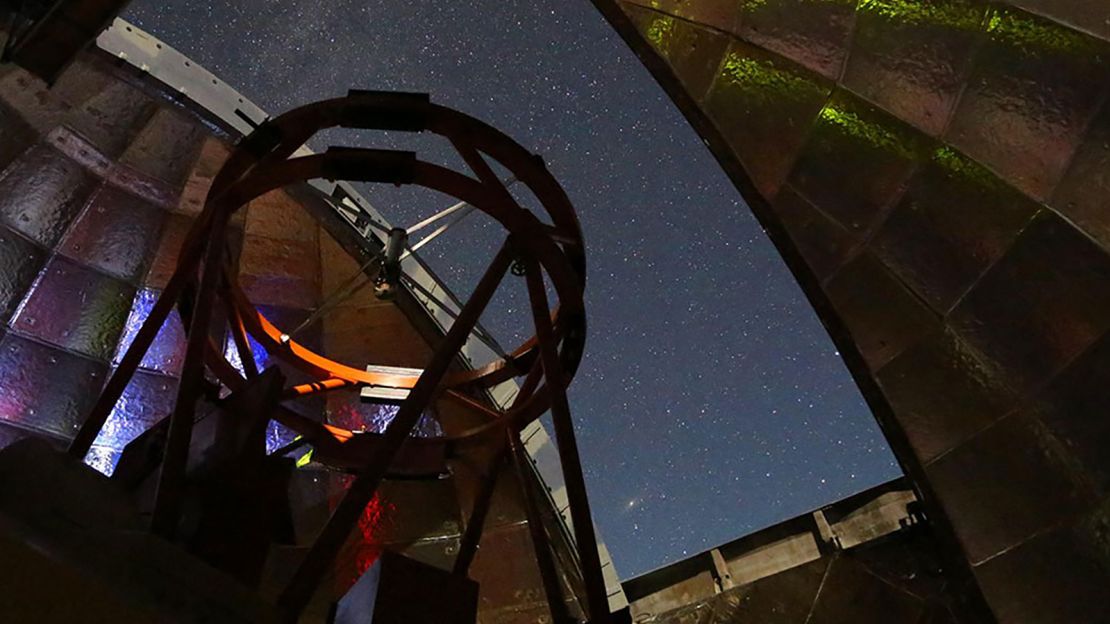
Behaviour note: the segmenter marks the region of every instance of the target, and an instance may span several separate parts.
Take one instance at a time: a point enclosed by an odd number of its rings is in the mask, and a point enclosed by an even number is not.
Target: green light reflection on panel
[[[312,460],[314,449],[310,449],[296,460],[295,465],[297,468],[301,468],[307,466]]]
[[[113,278],[105,278],[93,292],[85,294],[85,299],[82,303],[87,315],[82,316],[75,327],[67,334],[63,345],[94,357],[110,357],[126,322],[134,296],[134,291],[129,292],[126,284]]]
[[[984,11],[982,6],[963,2],[921,2],[917,0],[862,0],[859,6],[859,11],[874,14],[901,24],[923,26],[931,25],[966,31],[978,31],[983,27]]]
[[[933,153],[932,160],[942,169],[953,177],[990,191],[1009,191],[1010,187],[982,165],[950,147],[942,146]]]
[[[665,57],[669,58],[669,53],[670,43],[674,34],[674,17],[660,16],[653,19],[644,31],[645,37],[649,40],[659,53]]]
[[[829,124],[838,128],[845,134],[879,149],[891,152],[905,159],[913,159],[915,154],[911,142],[878,123],[863,119],[856,113],[842,107],[834,101],[830,101],[820,112],[819,117],[822,122]]]
[[[773,3],[768,0],[748,0],[743,3],[743,10],[747,12],[753,12],[762,10],[773,4],[773,8],[779,8],[785,3],[780,0]],[[796,0],[789,4],[806,5],[837,5],[853,7],[857,6],[857,0]]]
[[[776,67],[773,62],[756,60],[732,50],[726,56],[722,64],[719,79],[723,84],[740,88],[763,103],[772,103],[785,100],[794,101],[803,100],[807,101],[816,98],[823,97],[824,93],[820,85],[794,72]]]
[[[1094,40],[1068,28],[1015,11],[1003,9],[993,9],[987,21],[987,31],[995,41],[1017,48],[1031,54],[1048,53],[1075,56],[1098,56],[1105,52]]]

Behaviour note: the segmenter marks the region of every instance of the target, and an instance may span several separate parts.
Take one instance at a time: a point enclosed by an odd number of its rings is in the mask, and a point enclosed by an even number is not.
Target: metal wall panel
[[[920,169],[874,236],[872,246],[888,267],[935,311],[948,312],[976,280],[1003,255],[1039,209],[1036,203],[1010,188],[975,163],[949,150],[937,151]]]
[[[1099,596],[1110,579],[1105,533],[1094,528],[1107,517],[1101,465],[1087,441],[1100,439],[1108,421],[1095,391],[1110,382],[1101,347],[1110,329],[1110,214],[1106,202],[1110,172],[1110,34],[1105,3],[953,0],[758,0],[665,2],[598,0],[594,2],[633,47],[706,139],[776,243],[833,336],[904,466],[922,490],[933,521],[951,538],[953,561],[962,559],[1000,621],[1099,621],[1110,616]],[[1029,570],[1051,547],[1076,560],[1073,574],[1064,563]],[[729,41],[708,88],[703,72],[722,37]],[[674,43],[684,31],[714,44],[697,49]]]
[[[731,43],[721,63],[718,77],[706,97],[705,108],[732,149],[749,167],[753,182],[762,193],[769,198],[776,196],[790,171],[813,122],[831,91],[832,84],[793,63],[737,39]]]
[[[168,197],[178,195],[207,131],[172,105],[164,105],[96,62],[82,58],[50,90],[18,69],[3,75],[2,133],[13,140],[0,170],[0,254],[3,264],[0,280],[0,312],[7,328],[0,379],[5,397],[0,417],[25,430],[62,439],[70,437],[96,397],[113,361],[117,362],[153,304],[157,292],[141,285],[166,279],[183,234],[165,225],[170,218]],[[124,444],[168,412],[181,362],[184,333],[175,314],[143,362],[143,370],[125,393],[87,459],[99,469],[110,472]]]
[[[184,359],[185,349],[185,332],[178,312],[174,310],[155,338],[150,349],[141,362],[142,368],[172,376],[179,376]],[[114,356],[113,363],[118,364],[130,346],[136,334],[153,308],[160,292],[146,288],[142,288],[137,291]]]
[[[177,378],[139,371],[124,391],[86,457],[86,463],[105,473],[112,473],[125,446],[149,428],[168,416],[172,411],[177,388]]]
[[[0,225],[0,320],[6,325],[46,261],[47,256],[45,250],[6,227]]]
[[[987,14],[984,40],[973,65],[946,137],[951,144],[992,169],[1018,189],[1039,200],[1047,199],[1075,151],[1093,114],[1104,97],[1110,60],[1106,43],[1034,16],[1010,9],[995,7]]]
[[[85,267],[60,256],[55,256],[40,274],[38,282],[26,298],[12,324],[14,329],[44,342],[106,362],[115,351],[116,344],[129,313],[134,289],[123,282]]]
[[[137,284],[145,272],[158,242],[166,213],[159,207],[117,188],[102,185],[92,197],[81,216],[74,223],[61,244],[60,253],[133,284]]]
[[[977,33],[987,8],[986,2],[959,0],[938,0],[918,5],[884,0],[860,3],[852,52],[847,63],[843,80],[845,86],[931,136],[939,136],[947,126],[959,95],[977,43]]]
[[[64,438],[72,436],[92,404],[109,368],[106,364],[47,346],[9,332],[0,340],[0,418],[26,429]]]
[[[0,178],[0,217],[7,225],[47,248],[53,248],[82,209],[87,198],[93,190],[93,178],[88,171],[50,146],[39,144],[24,154],[7,168]]]
[[[838,77],[847,54],[848,40],[855,23],[855,0],[836,0],[816,2],[809,0],[780,0],[776,2],[742,2],[739,30],[742,38],[800,64],[831,79]]]

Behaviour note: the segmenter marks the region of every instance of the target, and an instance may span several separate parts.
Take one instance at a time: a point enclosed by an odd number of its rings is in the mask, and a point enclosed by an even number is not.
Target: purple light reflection
[[[179,315],[176,308],[169,315],[142,361],[140,367],[173,376],[179,375],[184,358],[186,335]],[[148,317],[158,298],[160,291],[144,288],[138,291],[133,301],[130,313],[125,324],[113,361],[117,366],[141,327]]]

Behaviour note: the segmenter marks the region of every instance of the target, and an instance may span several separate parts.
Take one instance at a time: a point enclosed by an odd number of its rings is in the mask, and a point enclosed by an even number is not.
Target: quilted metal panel
[[[144,280],[144,285],[151,288],[158,289],[163,289],[172,276],[176,268],[180,251],[194,222],[193,218],[178,214],[171,214],[166,217],[161,231],[160,238],[148,271]]]
[[[88,63],[78,61],[51,86],[23,71],[15,68],[0,79],[0,98],[9,103],[38,132],[45,133],[66,122],[92,97],[101,92],[110,81],[110,77]],[[5,68],[13,66],[5,64]]]
[[[1076,359],[1023,409],[1044,424],[1084,469],[1092,487],[1102,495],[1110,493],[1110,433],[1110,418],[1105,417],[1110,402],[1110,351],[1110,334],[1106,334]]]
[[[271,453],[293,442],[299,435],[294,431],[272,420],[267,426],[266,439],[266,452]]]
[[[740,25],[743,38],[830,78],[838,78],[848,52],[849,38],[854,26],[856,0],[754,0],[743,3]]]
[[[93,196],[87,207],[71,228],[59,249],[63,254],[134,284],[143,276],[160,237],[161,227],[167,215],[164,210],[117,188],[102,186]]]
[[[460,538],[456,536],[416,540],[418,541],[387,545],[386,550],[402,554],[410,559],[424,563],[445,571],[451,571],[458,553],[460,545]]]
[[[697,24],[654,11],[631,8],[630,14],[655,48],[669,63],[690,94],[700,100],[716,75],[723,54],[729,43],[729,37],[712,29],[705,28]]]
[[[55,127],[65,119],[68,108],[46,96],[46,86],[29,74],[8,64],[2,64],[0,71],[0,100],[12,109],[30,126],[38,132],[46,132]]]
[[[1106,527],[1110,520],[1110,512],[1105,507],[1092,513],[1077,524],[1060,526],[1033,537],[1013,549],[986,562],[976,568],[976,575],[1000,622],[1009,624],[1033,621],[1048,624],[1067,624],[1105,621],[1105,594],[1110,582],[1110,559],[1107,555]]]
[[[167,108],[159,108],[120,158],[120,162],[136,170],[167,184],[171,187],[178,188],[183,184],[197,155],[202,139],[202,132],[197,124],[185,118],[177,111]]]
[[[964,78],[971,65],[972,52],[980,39],[979,30],[986,13],[985,2],[961,0],[927,0],[916,2],[897,0],[871,0],[860,3],[852,52],[849,57],[843,80],[847,87],[930,135],[937,136],[945,129],[963,85]]]
[[[7,323],[26,294],[47,258],[46,252],[36,245],[6,227],[0,225],[0,327]]]
[[[246,234],[240,261],[240,282],[245,292],[256,303],[304,309],[314,308],[320,296],[319,256],[314,244],[291,240],[282,240]]]
[[[132,440],[172,412],[176,395],[177,382],[175,378],[144,372],[137,372],[123,393],[94,443],[95,446],[114,451],[121,451]]]
[[[122,451],[109,447],[100,446],[92,446],[84,459],[84,463],[101,473],[110,477],[113,473],[122,453]]]
[[[27,430],[6,424],[6,421],[0,421],[0,450],[12,444],[33,434]],[[3,334],[0,334],[1,339]]]
[[[461,530],[461,521],[455,496],[453,478],[413,481],[383,481],[380,491],[382,497],[390,502],[386,513],[380,515],[368,540],[378,544],[405,543],[428,538],[438,538],[458,536]]]
[[[469,575],[480,583],[479,612],[509,605],[520,606],[538,603],[542,604],[545,599],[527,525],[523,524],[484,532]]]
[[[893,409],[899,414],[900,422],[920,461],[927,463],[983,429],[1012,408],[1016,400],[1015,393],[1009,388],[1007,378],[949,331],[937,331],[895,358],[878,372],[877,379]]]
[[[248,341],[255,365],[260,372],[275,363],[267,350],[252,337],[248,335]],[[243,362],[238,349],[234,342],[229,336],[224,345],[224,356],[232,366],[242,374],[245,375],[245,370],[243,366]]]
[[[140,129],[155,112],[155,104],[136,88],[124,82],[116,80],[111,82],[85,102],[83,106],[68,118],[67,125],[93,144],[102,154],[110,158],[115,158],[122,154]],[[80,72],[66,72],[66,75]]]
[[[41,144],[25,153],[5,170],[0,178],[0,220],[46,247],[53,247],[79,213],[93,188],[93,179],[86,170],[51,147]]]
[[[759,216],[786,230],[776,241],[814,300],[824,321],[838,340],[847,337],[862,354],[865,366],[846,360],[868,398],[892,408],[879,414],[904,465],[925,472],[930,519],[955,530],[970,561],[992,557],[974,570],[999,621],[1103,621],[1110,615],[1099,594],[1106,586],[1107,518],[1091,501],[1107,491],[1102,387],[1110,377],[1101,346],[1110,324],[1110,184],[1110,14],[1104,1],[986,0],[859,1],[745,0],[731,31],[735,35],[710,92],[702,101],[674,97],[745,192],[753,184],[762,197],[747,197]],[[595,0],[669,91],[683,90],[687,77],[654,61],[656,46],[639,20],[613,18],[613,8],[632,13],[627,2]],[[730,28],[708,22],[718,2],[634,2],[724,32]],[[782,85],[820,84],[831,82],[834,96],[812,95],[805,103]],[[761,67],[742,89],[725,77],[741,67]],[[944,614],[926,613],[923,621],[946,621]]]
[[[1091,33],[1105,40],[1110,40],[1110,9],[1103,0],[1009,0],[1009,4],[1017,6],[1037,14],[1045,16],[1080,30]]]
[[[735,32],[738,25],[738,18],[742,4],[741,0],[629,0],[628,4],[641,6],[679,17],[694,23],[704,24],[712,28],[726,32]]]
[[[288,240],[316,244],[319,227],[315,220],[306,209],[283,190],[277,190],[266,194],[251,203],[246,209],[246,222],[245,229],[247,236],[258,236],[276,240]]]
[[[363,512],[352,539],[348,540],[337,557],[336,576],[339,592],[343,591],[377,560],[383,550],[407,553],[438,568],[450,564],[458,547],[457,507],[451,510],[452,489],[448,479],[445,484],[440,482],[386,481]],[[351,476],[332,473],[330,477],[332,494],[340,493],[350,485]],[[411,505],[431,504],[422,513],[418,507],[414,510]],[[392,536],[400,537],[399,541],[389,541]]]
[[[953,311],[951,324],[962,339],[996,364],[1011,381],[1014,389],[1023,390],[1040,385],[1101,336],[1110,326],[1110,258],[1098,247],[1057,216],[1047,213],[1035,219],[1015,242],[1010,252],[992,268]],[[1045,270],[1049,258],[1052,270]]]
[[[1108,102],[1090,125],[1084,140],[1080,145],[1064,177],[1058,186],[1051,203],[1052,207],[1069,219],[1102,244],[1103,248],[1110,251],[1110,211],[1107,207],[1107,199],[1110,195],[1110,102]]]
[[[939,321],[929,309],[890,273],[869,253],[864,253],[849,262],[829,280],[826,287],[829,296],[871,369],[876,371],[906,348],[915,343],[936,327]]]
[[[327,422],[342,427],[357,431],[383,432],[392,421],[398,410],[397,406],[363,403],[357,393],[343,392],[327,394],[326,406]],[[411,435],[418,437],[425,437],[435,435],[443,435],[433,409],[428,409],[414,428]]]
[[[323,322],[325,351],[328,356],[343,362],[355,364],[375,362],[381,365],[409,367],[424,367],[432,352],[396,305],[385,302],[376,302],[368,305],[341,306],[332,311]]]
[[[1025,540],[1028,536],[1047,528],[1084,509],[1089,503],[1081,475],[1070,462],[1069,454],[1042,424],[1021,414],[1011,414],[927,467],[931,481],[952,517],[958,535],[971,562],[979,563]]]
[[[791,62],[736,40],[729,48],[721,65],[719,74],[706,98],[705,108],[712,116],[723,136],[742,163],[760,192],[769,197],[775,196],[793,165],[814,120],[824,104],[832,86]]]
[[[518,479],[508,463],[504,463],[499,470],[488,514],[485,520],[484,527],[489,530],[526,521],[526,517]],[[459,503],[464,519],[468,521],[476,499],[482,487],[482,482],[490,464],[490,454],[476,452],[450,463],[450,471],[456,478]]]
[[[46,342],[101,360],[108,360],[112,355],[131,306],[134,289],[123,282],[80,266],[70,260],[57,256],[46,267],[40,281],[24,303],[12,325],[16,329]]]
[[[142,368],[174,376],[179,375],[184,359],[186,334],[179,315],[175,307],[163,325],[141,363]],[[113,361],[118,364],[156,303],[159,291],[143,288],[136,292],[114,356]]]
[[[790,187],[786,187],[778,195],[772,205],[774,212],[787,228],[791,238],[810,268],[819,278],[824,279],[834,272],[846,261],[854,246],[860,243],[861,239],[822,212]]]
[[[791,184],[805,197],[848,229],[859,232],[866,231],[875,226],[885,212],[899,197],[916,163],[921,160],[927,147],[918,134],[893,118],[844,91],[837,91],[818,115],[818,120],[790,178]]]
[[[72,436],[92,405],[105,378],[107,365],[90,359],[74,355],[18,336],[9,332],[0,342],[0,418],[27,428],[65,437]]]
[[[343,286],[346,281],[359,270],[361,263],[355,261],[326,230],[320,228],[318,237],[320,248],[321,280],[321,287],[325,297]],[[359,302],[369,301],[373,296],[373,288],[371,283],[355,291],[346,303],[353,305]]]
[[[1110,48],[1107,44],[1045,20],[1007,8],[994,8],[987,19],[988,42],[979,53],[947,135],[952,144],[993,169],[1019,189],[1038,199],[1047,198],[1063,173],[1110,81]]]
[[[200,148],[200,152],[185,184],[176,210],[193,215],[200,213],[214,177],[230,153],[226,143],[214,137],[207,137]]]
[[[920,170],[899,203],[876,234],[872,243],[876,253],[893,271],[934,309],[943,313],[950,309],[981,275],[1002,256],[1039,209],[1038,205],[1006,185],[976,163],[948,148],[936,150],[931,162]]]
[[[34,130],[16,113],[0,102],[0,172],[4,169],[23,152],[32,146],[36,138]]]

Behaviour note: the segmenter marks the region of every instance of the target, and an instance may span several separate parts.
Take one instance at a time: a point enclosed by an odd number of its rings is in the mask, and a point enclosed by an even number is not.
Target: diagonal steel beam
[[[533,259],[527,258],[525,272],[531,306],[545,379],[550,390],[552,415],[560,461],[566,485],[575,538],[586,589],[590,624],[603,624],[609,621],[608,601],[593,524],[567,397],[553,331],[543,277],[539,264]]]
[[[183,368],[174,409],[170,417],[169,430],[162,467],[159,478],[151,521],[151,531],[168,539],[173,538],[178,523],[185,486],[185,473],[197,401],[204,383],[205,353],[209,345],[209,327],[220,281],[223,275],[222,259],[225,248],[225,234],[230,216],[226,211],[217,210],[206,240],[203,268],[192,311]]]
[[[383,435],[382,445],[360,472],[278,599],[278,603],[294,621],[304,609],[367,505],[371,500],[398,451],[429,405],[438,386],[507,272],[513,256],[510,242],[506,241],[488,268],[455,322],[436,349],[432,358]]]

